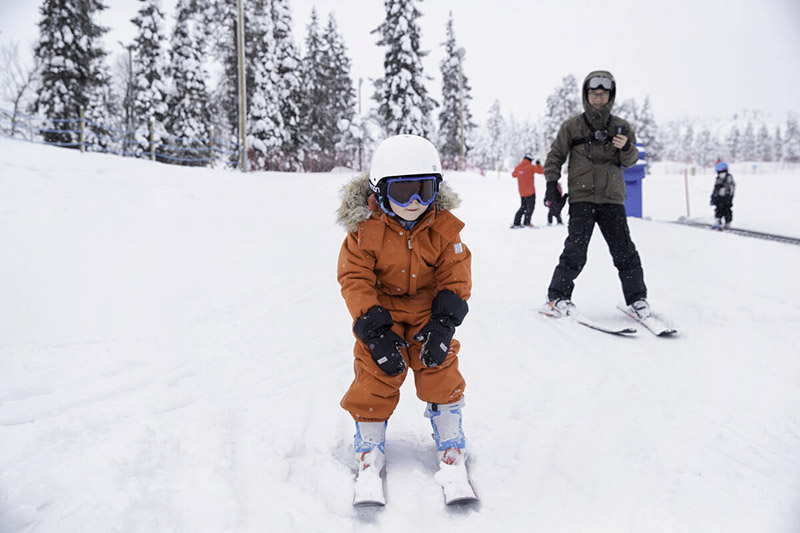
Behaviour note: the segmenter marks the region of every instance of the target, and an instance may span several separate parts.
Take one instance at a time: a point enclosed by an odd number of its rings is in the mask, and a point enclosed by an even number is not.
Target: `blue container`
[[[626,216],[642,218],[642,181],[645,177],[646,162],[645,158],[646,152],[642,143],[637,143],[636,145],[639,151],[639,160],[634,166],[623,169],[623,175],[626,185],[626,195],[625,202]]]

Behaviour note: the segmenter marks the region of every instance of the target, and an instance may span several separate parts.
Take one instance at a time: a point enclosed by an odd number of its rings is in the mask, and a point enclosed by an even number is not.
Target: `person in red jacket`
[[[523,222],[525,227],[533,227],[531,220],[535,205],[535,188],[534,177],[536,173],[543,174],[544,170],[538,159],[534,165],[532,156],[526,153],[521,163],[517,165],[512,173],[512,177],[517,178],[519,191],[521,199],[521,205],[515,215],[512,229],[523,228]]]

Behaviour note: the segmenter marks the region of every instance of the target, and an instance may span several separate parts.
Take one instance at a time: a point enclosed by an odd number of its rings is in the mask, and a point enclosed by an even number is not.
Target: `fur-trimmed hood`
[[[345,184],[340,191],[341,204],[337,211],[337,223],[344,227],[348,232],[357,232],[360,223],[368,219],[375,213],[382,213],[373,196],[372,202],[369,197],[374,195],[369,183],[368,172],[355,177]],[[438,211],[449,211],[460,206],[460,199],[456,192],[452,189],[446,181],[442,181],[437,195],[434,204]]]

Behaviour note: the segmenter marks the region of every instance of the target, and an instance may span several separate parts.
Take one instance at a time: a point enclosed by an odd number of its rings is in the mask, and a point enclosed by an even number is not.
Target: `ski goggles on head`
[[[588,83],[588,89],[604,89],[610,91],[614,88],[614,84],[613,80],[605,76],[595,76],[590,79]]]
[[[429,176],[400,177],[388,179],[386,183],[386,196],[393,202],[403,207],[410,205],[415,199],[424,206],[430,205],[434,200],[438,191],[438,176],[433,175]]]

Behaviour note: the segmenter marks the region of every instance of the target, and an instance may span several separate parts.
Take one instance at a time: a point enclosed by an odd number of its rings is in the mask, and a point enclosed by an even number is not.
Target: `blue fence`
[[[232,166],[238,165],[241,152],[241,144],[228,142],[212,136],[201,138],[179,137],[155,131],[151,125],[147,130],[147,139],[141,138],[142,132],[111,127],[91,120],[85,117],[62,119],[50,119],[12,111],[0,108],[0,137],[10,138],[47,145],[78,148],[82,151],[89,151],[113,154],[128,157],[148,158],[152,160],[176,164],[192,164],[213,166],[217,163]],[[63,134],[76,140],[64,141],[47,141],[47,135]]]

